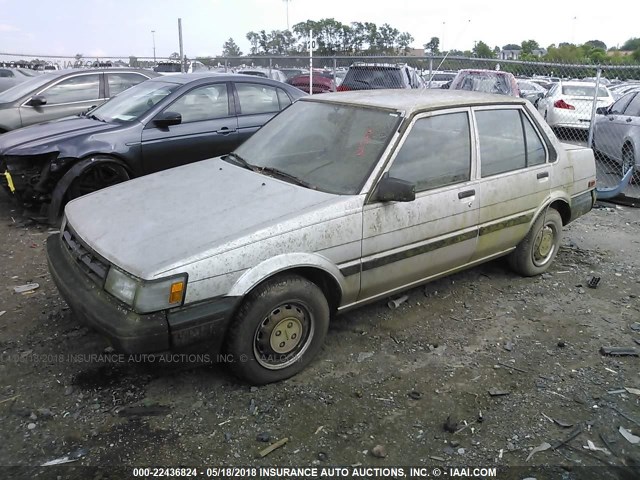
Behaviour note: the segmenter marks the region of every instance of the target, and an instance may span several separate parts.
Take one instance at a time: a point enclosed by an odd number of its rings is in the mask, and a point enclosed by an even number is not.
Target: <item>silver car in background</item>
[[[614,160],[621,165],[623,174],[631,167],[635,167],[634,178],[640,182],[640,91],[632,91],[619,99],[609,107],[602,107],[598,109],[595,122],[592,147],[597,153],[602,154]]]
[[[79,114],[105,102],[111,97],[132,86],[159,75],[152,71],[139,69],[119,68],[101,68],[97,69],[69,69],[42,73],[0,93],[0,134],[17,128]]]

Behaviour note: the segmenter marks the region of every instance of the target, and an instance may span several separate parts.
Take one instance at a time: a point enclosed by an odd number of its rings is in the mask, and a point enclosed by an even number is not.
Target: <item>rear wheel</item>
[[[98,190],[126,181],[130,178],[126,169],[120,164],[113,162],[101,162],[90,166],[83,172],[72,182],[67,191],[67,199],[68,201]]]
[[[524,276],[534,276],[545,272],[549,268],[555,257],[560,247],[562,227],[562,219],[557,210],[549,208],[537,218],[527,235],[510,255],[509,260],[511,267],[518,273]]]
[[[640,182],[640,173],[636,166],[635,157],[633,149],[631,145],[624,145],[622,153],[622,177],[630,168],[634,168],[634,172],[632,175],[632,181],[638,183],[636,182]]]
[[[283,380],[292,376],[304,369],[321,349],[329,324],[329,307],[325,296],[318,286],[302,277],[295,275],[284,275],[267,281],[259,286],[247,296],[236,315],[229,329],[226,341],[226,351],[234,357],[230,368],[239,377],[252,384],[265,384]]]

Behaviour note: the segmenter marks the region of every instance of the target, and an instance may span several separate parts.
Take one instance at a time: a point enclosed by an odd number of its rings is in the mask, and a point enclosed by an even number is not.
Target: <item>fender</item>
[[[337,266],[332,263],[326,258],[318,254],[298,252],[300,253],[290,253],[278,255],[265,260],[256,266],[246,271],[239,277],[226,295],[233,297],[235,296],[242,297],[249,293],[253,288],[263,281],[278,273],[291,270],[298,268],[312,268],[323,272],[331,276],[340,289],[340,296],[342,297],[346,287],[344,276],[340,272]]]
[[[550,195],[534,213],[532,218],[529,224],[529,228],[531,228],[540,215],[553,203],[557,201],[562,201],[570,210],[571,206],[571,200],[569,196],[565,192],[561,191],[554,191]],[[563,218],[564,223],[564,217],[561,212],[559,212]]]
[[[71,183],[89,167],[97,163],[116,163],[122,166],[129,172],[129,169],[125,162],[115,157],[100,155],[94,155],[83,159],[78,162],[69,169],[56,185],[52,193],[51,201],[48,212],[48,220],[51,225],[55,224],[58,218],[64,199],[64,197]]]

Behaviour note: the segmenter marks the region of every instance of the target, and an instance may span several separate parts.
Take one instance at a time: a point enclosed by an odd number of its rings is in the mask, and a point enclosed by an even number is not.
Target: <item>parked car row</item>
[[[44,123],[0,135],[0,184],[24,204],[43,207],[43,212],[51,222],[56,221],[66,201],[93,191],[145,174],[231,152],[273,116],[304,94],[300,89],[268,79],[242,75],[183,74],[168,77],[160,76],[129,88],[101,106],[54,122]],[[81,93],[91,81],[112,89],[115,84],[110,72],[76,74],[70,78],[61,73],[61,78],[74,80],[71,85],[82,84]],[[16,103],[17,114],[25,118],[23,109],[43,110],[42,106],[30,106],[34,98],[42,97],[46,106],[57,85],[64,85],[62,80],[49,87],[40,87],[36,96],[22,96]],[[65,115],[73,115],[95,101],[79,101],[68,104],[55,104],[50,108],[65,108]],[[71,92],[78,93],[78,89],[72,87]]]

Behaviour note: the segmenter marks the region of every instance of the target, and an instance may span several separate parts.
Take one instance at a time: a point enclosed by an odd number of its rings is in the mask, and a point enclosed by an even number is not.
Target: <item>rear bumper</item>
[[[575,220],[581,216],[589,212],[593,207],[596,201],[596,190],[594,189],[572,197],[571,202],[571,217],[569,223]]]
[[[75,261],[67,251],[59,235],[51,235],[47,240],[47,253],[49,268],[52,277],[60,293],[79,320],[107,337],[116,350],[126,353],[156,353],[204,342],[208,342],[208,350],[217,352],[220,348],[230,319],[241,298],[234,297],[224,297],[193,306],[187,306],[180,309],[143,314],[138,314],[107,293],[81,271]]]

